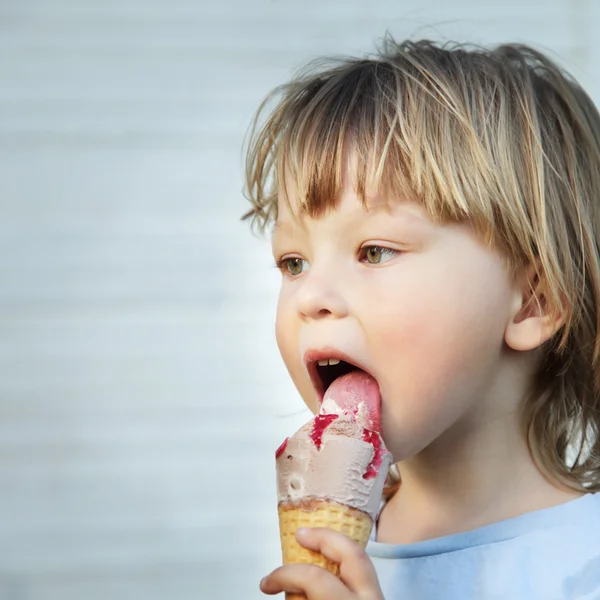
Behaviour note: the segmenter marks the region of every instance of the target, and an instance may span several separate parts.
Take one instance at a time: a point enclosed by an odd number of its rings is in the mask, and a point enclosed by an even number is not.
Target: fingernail
[[[301,536],[307,535],[309,533],[309,529],[307,528],[299,528],[296,533]]]
[[[261,589],[266,582],[268,578],[267,576],[266,576],[261,579],[259,586]]]

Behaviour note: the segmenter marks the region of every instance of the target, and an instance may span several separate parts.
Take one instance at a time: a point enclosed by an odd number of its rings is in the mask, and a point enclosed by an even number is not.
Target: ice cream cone
[[[295,533],[300,527],[326,527],[342,533],[346,535],[358,543],[364,548],[367,544],[372,528],[373,522],[369,515],[359,510],[332,502],[313,500],[299,503],[280,503],[278,508],[283,564],[300,563],[306,563],[321,566],[337,576],[339,575],[339,565],[327,559],[321,554],[302,547],[296,540]],[[299,594],[286,594],[286,600],[305,600],[306,596]]]

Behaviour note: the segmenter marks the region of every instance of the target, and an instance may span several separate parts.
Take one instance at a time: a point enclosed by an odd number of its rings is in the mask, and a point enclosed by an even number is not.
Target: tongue
[[[336,379],[326,391],[320,411],[321,414],[335,414],[351,416],[361,426],[372,431],[380,432],[381,397],[379,387],[375,379],[363,371],[357,370]]]

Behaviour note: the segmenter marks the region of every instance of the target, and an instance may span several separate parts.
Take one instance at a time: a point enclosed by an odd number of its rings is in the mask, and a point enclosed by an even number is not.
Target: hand
[[[309,600],[384,600],[373,564],[359,544],[342,534],[326,528],[298,529],[296,536],[299,543],[306,548],[322,553],[326,558],[340,565],[340,573],[339,578],[322,567],[308,564],[290,564],[279,567],[261,581],[260,586],[263,593],[271,595],[283,592],[305,594]]]

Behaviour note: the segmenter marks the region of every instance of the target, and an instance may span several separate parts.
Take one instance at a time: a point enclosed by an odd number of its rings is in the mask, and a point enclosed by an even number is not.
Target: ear
[[[559,314],[551,311],[544,292],[546,282],[540,275],[542,269],[536,269],[535,265],[530,265],[515,282],[513,310],[505,331],[505,341],[510,348],[519,351],[527,351],[535,349],[551,338],[564,324],[564,311],[562,307]]]

